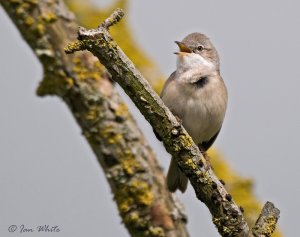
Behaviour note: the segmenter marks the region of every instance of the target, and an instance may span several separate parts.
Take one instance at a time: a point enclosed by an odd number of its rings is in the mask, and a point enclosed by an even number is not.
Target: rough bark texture
[[[245,220],[241,211],[227,192],[222,184],[207,165],[198,148],[181,125],[162,102],[158,95],[153,91],[147,82],[137,70],[133,64],[113,40],[108,31],[108,27],[121,19],[124,14],[122,10],[118,9],[109,18],[96,29],[90,30],[80,28],[78,34],[78,41],[69,44],[66,49],[66,53],[72,53],[79,50],[88,50],[93,53],[108,70],[116,82],[122,87],[152,126],[161,137],[167,150],[176,160],[179,166],[191,182],[198,198],[207,205],[213,217],[213,221],[222,236],[253,236],[251,231]]]
[[[131,236],[170,236],[188,236],[185,225],[185,216],[177,202],[167,190],[162,171],[157,162],[153,153],[119,95],[117,94],[102,65],[89,53],[79,53],[75,55],[65,55],[63,48],[67,42],[76,38],[75,34],[78,27],[72,13],[68,11],[61,0],[0,0],[1,4],[13,21],[44,67],[44,77],[38,89],[37,93],[42,96],[47,95],[55,95],[61,97],[66,102],[79,125],[84,135],[94,152],[106,175],[123,221]]]
[[[116,26],[111,28],[110,33],[118,43],[118,44],[126,54],[134,63],[156,92],[161,91],[165,81],[166,77],[161,71],[156,63],[145,51],[136,40],[134,32],[132,29],[130,21],[125,19],[120,22]],[[106,5],[105,7],[101,7],[91,0],[65,0],[65,2],[70,9],[75,13],[76,17],[81,25],[88,28],[94,28],[98,26],[100,22],[104,21],[116,8],[121,8],[126,12],[129,7],[131,0],[110,0],[110,4]]]
[[[274,231],[276,227],[276,224],[278,220],[280,212],[279,211],[271,202],[267,202],[264,206],[260,215],[252,231],[255,237],[270,237]]]

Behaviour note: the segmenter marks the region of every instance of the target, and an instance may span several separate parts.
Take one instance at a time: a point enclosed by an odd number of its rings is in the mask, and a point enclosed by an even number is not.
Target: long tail
[[[188,179],[184,174],[179,168],[175,160],[172,157],[170,164],[167,176],[167,184],[169,191],[174,192],[178,189],[182,192],[182,193],[186,191],[188,182]]]

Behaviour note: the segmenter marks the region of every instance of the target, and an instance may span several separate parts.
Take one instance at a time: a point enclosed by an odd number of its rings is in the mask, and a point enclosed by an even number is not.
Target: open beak
[[[191,53],[192,51],[191,49],[187,47],[184,43],[177,41],[174,42],[178,45],[180,51],[179,52],[175,52],[175,54],[186,53]]]

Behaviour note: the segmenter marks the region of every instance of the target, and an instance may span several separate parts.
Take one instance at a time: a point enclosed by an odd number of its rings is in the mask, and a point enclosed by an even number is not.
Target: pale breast
[[[183,125],[187,131],[193,138],[194,142],[198,144],[202,142],[207,141],[218,132],[222,125],[225,114],[227,103],[227,90],[221,77],[217,75],[218,76],[210,76],[207,83],[202,88],[198,88],[193,84],[182,81],[173,81],[166,87],[162,98],[165,103],[175,115],[182,119]]]

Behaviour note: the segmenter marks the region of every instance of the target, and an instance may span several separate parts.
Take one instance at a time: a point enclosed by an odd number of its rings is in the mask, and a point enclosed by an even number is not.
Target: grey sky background
[[[264,0],[240,1],[236,0],[220,1],[208,1],[140,0],[130,2],[130,7],[126,17],[130,20],[132,29],[139,43],[156,62],[167,76],[175,69],[174,40],[180,40],[188,33],[199,31],[209,36],[218,50],[221,60],[221,72],[229,91],[229,105],[223,129],[215,144],[223,153],[234,169],[241,174],[254,179],[256,193],[262,202],[269,200],[274,202],[281,210],[280,227],[286,236],[297,236],[298,214],[300,205],[299,162],[300,102],[299,88],[300,84],[299,60],[300,46],[299,14],[300,4],[295,0],[278,1]],[[65,105],[55,97],[39,98],[35,96],[35,90],[42,76],[42,68],[29,48],[23,41],[4,11],[0,8],[0,189],[0,236],[20,236],[20,233],[8,233],[7,228],[13,224],[30,228],[40,225],[58,225],[61,231],[50,236],[129,236],[121,223],[117,211],[104,176],[92,152],[81,135],[80,130]],[[189,187],[187,193],[179,196],[186,206],[189,218],[188,228],[192,236],[218,236],[206,207],[196,199],[193,190]],[[130,106],[157,154],[162,165],[166,168],[170,159],[163,147],[154,137],[151,129],[135,108]],[[103,6],[112,1],[95,1]],[[35,233],[25,236],[43,236],[45,233]]]

